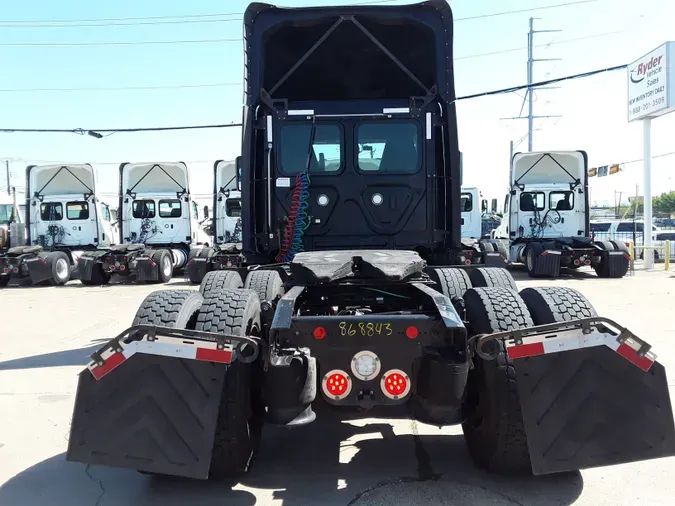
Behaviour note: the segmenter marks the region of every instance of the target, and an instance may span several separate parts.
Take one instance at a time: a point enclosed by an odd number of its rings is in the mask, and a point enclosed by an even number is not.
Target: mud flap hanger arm
[[[116,353],[121,353],[124,347],[122,343],[129,343],[135,341],[144,340],[150,342],[156,341],[157,337],[169,337],[182,340],[184,344],[197,344],[188,341],[198,341],[216,343],[217,349],[221,349],[227,346],[233,345],[233,359],[239,360],[244,363],[250,363],[256,360],[259,354],[262,341],[257,338],[246,336],[240,336],[184,329],[147,325],[136,325],[125,330],[105,344],[89,357],[99,366],[105,365],[104,353],[109,350]]]
[[[651,345],[639,338],[629,330],[610,319],[602,317],[590,317],[567,322],[559,322],[531,327],[474,336],[472,340],[475,344],[476,353],[485,360],[492,360],[496,358],[496,354],[484,350],[484,346],[488,343],[498,339],[504,339],[518,346],[523,345],[525,339],[536,337],[554,337],[554,333],[559,337],[570,337],[569,334],[581,332],[586,335],[591,334],[594,330],[600,333],[614,337],[618,344],[633,344],[637,345],[636,353],[638,357],[657,358],[651,351]]]

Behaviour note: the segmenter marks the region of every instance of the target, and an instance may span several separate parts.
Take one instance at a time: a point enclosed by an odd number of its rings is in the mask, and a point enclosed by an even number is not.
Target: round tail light
[[[395,400],[404,398],[409,394],[411,387],[410,379],[406,373],[401,370],[393,369],[386,372],[381,379],[381,388],[385,396],[391,399]]]
[[[591,260],[590,259],[586,259],[584,263],[586,264],[584,265],[589,265],[591,264]]]
[[[123,264],[119,266],[119,270],[122,271],[126,270],[125,269],[125,267]]]
[[[575,259],[574,261],[574,265],[579,266],[580,264],[580,263],[579,259]]]
[[[340,400],[346,398],[352,390],[352,381],[348,374],[344,371],[335,369],[330,371],[323,377],[322,384],[322,389],[326,397],[335,400]]]
[[[469,265],[471,264],[471,260],[470,259],[466,259],[464,262],[465,265]]]
[[[418,337],[419,333],[418,329],[414,326],[408,326],[405,332],[406,336],[410,339],[414,339]]]
[[[326,332],[325,328],[321,327],[316,327],[313,332],[313,336],[318,340],[324,339],[326,336]]]

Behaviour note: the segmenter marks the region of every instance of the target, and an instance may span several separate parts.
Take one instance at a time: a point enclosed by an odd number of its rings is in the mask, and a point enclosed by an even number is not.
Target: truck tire
[[[451,300],[455,297],[459,298],[463,298],[465,292],[473,286],[469,276],[465,270],[460,268],[436,268],[429,271],[430,278],[437,283],[441,292]]]
[[[526,248],[525,254],[526,266],[528,273],[529,277],[535,278],[540,276],[535,273],[536,272],[537,263],[541,260],[540,259],[541,254],[544,250],[543,246],[538,242],[534,242],[529,244]]]
[[[237,271],[223,270],[221,271],[211,271],[206,274],[201,282],[199,290],[205,298],[210,296],[224,289],[231,289],[242,288],[243,284],[241,277]]]
[[[70,280],[71,274],[70,260],[66,254],[61,251],[55,251],[47,254],[46,259],[52,271],[52,275],[51,284],[58,286],[60,285],[64,285]]]
[[[0,288],[7,286],[8,282],[9,284],[10,276],[6,275],[8,276],[0,276]]]
[[[150,257],[157,263],[158,273],[158,277],[157,281],[152,281],[150,282],[163,283],[167,283],[172,279],[173,273],[173,258],[171,253],[168,249],[151,250]]]
[[[106,285],[110,282],[111,277],[110,273],[105,272],[101,264],[95,263],[92,269],[91,275],[91,279],[84,279],[80,278],[81,284],[88,286],[99,286]]]
[[[621,278],[625,276],[629,268],[630,262],[627,262],[620,268],[607,262],[601,261],[600,263],[593,266],[594,269],[598,277],[603,278]],[[621,251],[628,255],[628,249],[622,242],[614,241],[597,241],[595,244],[605,251]]]
[[[262,433],[264,410],[260,394],[260,371],[259,360],[250,364],[235,361],[227,366],[215,434],[209,473],[209,478],[216,480],[240,476],[250,469],[259,447]],[[234,335],[259,335],[261,327],[260,301],[256,292],[252,290],[224,288],[205,298],[197,317],[196,330]]]
[[[510,288],[517,292],[517,286],[514,279],[508,270],[501,268],[492,267],[492,268],[483,267],[474,269],[469,276],[473,287],[499,287]]]
[[[283,296],[284,292],[284,285],[279,273],[275,270],[253,270],[247,275],[244,288],[256,291],[261,301],[272,301],[278,296]]]
[[[132,325],[154,325],[182,329],[194,329],[198,313],[203,301],[202,294],[193,290],[160,290],[151,293],[144,299],[136,313]]]
[[[467,388],[467,419],[462,425],[465,439],[471,456],[479,466],[490,472],[507,475],[528,475],[532,473],[527,441],[518,393],[514,366],[507,356],[503,340],[493,341],[498,348],[495,360],[484,360],[476,355],[473,368],[469,373]],[[465,293],[466,317],[471,335],[528,327],[534,325],[528,309],[519,294],[508,288],[494,287],[472,288]]]
[[[198,313],[203,301],[201,294],[192,290],[161,290],[150,293],[142,302],[133,319],[132,326],[141,325],[151,325],[182,329],[194,329]],[[157,475],[157,473],[139,471],[140,474],[149,475]]]
[[[525,302],[535,325],[543,325],[551,323],[570,321],[598,316],[593,306],[581,293],[574,289],[566,287],[547,286],[543,287],[526,288],[520,292],[520,296]]]
[[[496,247],[492,241],[486,240],[480,240],[479,243],[479,248],[482,254],[487,252],[489,253],[498,251]]]
[[[508,253],[505,246],[504,245],[500,240],[496,239],[491,239],[490,241],[494,246],[496,251],[502,255],[507,261],[508,259]]]

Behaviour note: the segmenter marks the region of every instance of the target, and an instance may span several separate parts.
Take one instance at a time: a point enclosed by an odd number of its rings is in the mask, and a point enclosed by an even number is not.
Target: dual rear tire
[[[163,290],[152,293],[143,301],[134,320],[133,325],[156,325],[241,336],[261,336],[261,298],[256,288],[265,290],[265,294],[282,293],[283,289],[278,273],[274,271],[253,271],[247,280],[248,288],[244,288],[239,274],[235,271],[212,271],[204,278],[199,292],[191,290]],[[260,358],[250,364],[236,361],[229,365],[215,364],[226,369],[211,457],[209,479],[218,480],[240,476],[250,469],[259,448],[263,425],[264,407],[261,396],[262,365]]]
[[[474,367],[469,374],[467,389],[467,417],[462,426],[469,452],[476,463],[489,472],[506,475],[528,475],[532,473],[526,433],[521,408],[516,378],[516,365],[507,357],[505,340],[496,340],[492,343],[495,360],[484,360],[476,354],[474,358]],[[471,288],[464,295],[467,325],[470,336],[517,329],[597,315],[589,301],[577,291],[566,287],[547,287],[527,288],[518,293],[514,290],[502,287]]]

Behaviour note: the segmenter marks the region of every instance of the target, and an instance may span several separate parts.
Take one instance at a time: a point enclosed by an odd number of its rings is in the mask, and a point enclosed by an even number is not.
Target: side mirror
[[[237,190],[241,191],[241,175],[242,171],[241,162],[241,156],[237,156],[236,159],[236,172],[235,176],[236,180],[236,186]]]
[[[498,207],[498,202],[496,198],[491,200],[491,210],[493,213],[497,213]]]
[[[205,220],[209,218],[209,210],[208,205],[205,205],[203,211]]]
[[[487,213],[488,209],[488,204],[486,199],[482,199],[481,202],[481,212],[483,213]]]

